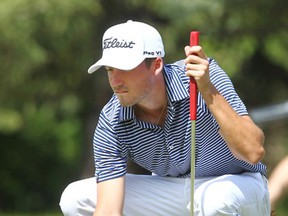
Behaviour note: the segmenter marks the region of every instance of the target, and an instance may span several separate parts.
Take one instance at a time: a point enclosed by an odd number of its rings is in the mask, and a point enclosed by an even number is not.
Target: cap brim
[[[94,64],[88,69],[88,73],[90,74],[94,72],[100,68],[100,67],[105,66],[115,68],[122,70],[131,70],[135,68],[141,63],[144,61],[145,57],[143,56],[139,57],[141,58],[131,58],[127,59],[113,58],[115,59],[119,59],[114,61],[110,59],[108,60],[107,60],[104,58],[102,58]]]
[[[90,74],[94,72],[100,68],[100,67],[104,66],[101,61],[101,58],[100,60],[96,62],[96,63],[89,67],[88,72]]]

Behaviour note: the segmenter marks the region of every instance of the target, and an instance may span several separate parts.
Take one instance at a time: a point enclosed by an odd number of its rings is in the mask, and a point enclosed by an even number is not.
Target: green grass
[[[288,214],[288,197],[284,197],[283,200],[282,198],[276,208],[276,216],[287,216]]]
[[[0,212],[0,216],[62,216],[64,215],[60,212],[56,212],[38,213],[10,213]],[[279,203],[276,209],[276,216],[287,216],[288,214],[288,196],[286,199],[282,199]]]
[[[63,214],[59,213],[61,212],[45,213],[10,213],[0,212],[0,216],[63,216]]]

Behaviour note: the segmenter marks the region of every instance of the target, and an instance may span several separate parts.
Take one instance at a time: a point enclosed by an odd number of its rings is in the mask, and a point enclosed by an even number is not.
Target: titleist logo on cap
[[[131,41],[119,40],[116,38],[111,37],[109,38],[104,39],[103,44],[103,49],[116,48],[133,48],[133,45],[135,45],[135,42]]]

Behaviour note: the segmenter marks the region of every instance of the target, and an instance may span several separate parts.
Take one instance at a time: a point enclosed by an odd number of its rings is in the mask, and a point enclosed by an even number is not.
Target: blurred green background
[[[166,50],[166,62],[172,62],[184,57],[183,47],[189,44],[189,34],[192,29],[201,31],[200,42],[208,56],[213,56],[232,79],[239,94],[250,110],[254,111],[265,106],[282,103],[288,100],[288,39],[288,1],[280,0],[256,0],[252,1],[234,0],[177,0],[87,0],[83,1],[73,0],[68,1],[48,0],[1,0],[0,5],[0,161],[0,215],[15,216],[41,215],[52,216],[61,215],[58,204],[61,193],[67,184],[78,179],[93,176],[94,170],[92,151],[92,138],[100,110],[112,94],[104,71],[88,75],[87,68],[101,57],[101,43],[102,35],[107,27],[130,19],[149,23],[157,28],[162,35]],[[266,135],[266,156],[264,160],[268,167],[268,175],[279,160],[288,153],[288,120],[284,117],[263,122],[259,120],[257,124],[263,129]],[[288,211],[288,200],[284,196],[277,208],[278,216],[284,216]]]

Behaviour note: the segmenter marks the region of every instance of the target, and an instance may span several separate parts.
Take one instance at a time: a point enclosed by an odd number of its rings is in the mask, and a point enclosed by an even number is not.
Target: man
[[[189,114],[189,78],[194,76],[198,87],[198,102],[196,128],[196,168],[194,215],[229,215],[262,216],[269,215],[269,195],[265,176],[266,168],[260,161],[264,155],[264,135],[249,117],[244,105],[236,93],[229,78],[212,58],[207,58],[201,46],[185,47],[186,60],[164,66],[163,58],[165,53],[161,37],[156,29],[144,23],[129,21],[110,27],[103,36],[103,54],[101,59],[89,68],[88,72],[92,73],[102,66],[106,67],[110,85],[115,93],[101,112],[93,140],[95,164],[95,177],[70,184],[62,194],[60,205],[64,215],[112,215],[153,216],[180,216],[189,215],[190,189],[190,152],[191,128]],[[139,175],[127,174],[127,162],[129,158],[153,174],[151,175]]]

